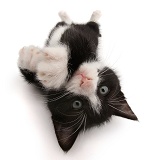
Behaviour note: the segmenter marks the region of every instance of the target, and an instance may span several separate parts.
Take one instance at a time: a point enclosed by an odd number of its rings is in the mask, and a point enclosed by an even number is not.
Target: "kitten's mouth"
[[[89,98],[90,100],[91,98],[89,97],[95,97],[98,80],[98,74],[97,69],[93,68],[95,67],[87,66],[89,67],[85,67],[81,68],[77,71],[76,72],[68,83],[66,87],[68,91],[69,91],[76,94],[85,96]],[[91,68],[93,70],[88,70]],[[97,98],[93,98],[95,99]]]

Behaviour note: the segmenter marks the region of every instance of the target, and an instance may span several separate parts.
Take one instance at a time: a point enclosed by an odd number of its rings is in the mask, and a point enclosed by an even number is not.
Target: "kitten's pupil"
[[[74,101],[72,106],[73,106],[74,109],[80,109],[82,106],[82,102],[77,100],[78,101]]]
[[[107,86],[103,86],[100,88],[100,92],[102,95],[106,95],[107,94],[109,90]]]

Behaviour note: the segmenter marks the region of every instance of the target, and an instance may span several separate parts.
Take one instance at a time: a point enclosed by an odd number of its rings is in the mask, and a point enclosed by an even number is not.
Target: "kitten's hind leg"
[[[97,23],[101,16],[101,11],[97,10],[93,12],[91,16],[90,21],[95,22]]]
[[[68,62],[68,50],[66,46],[64,45],[59,45],[55,47],[45,47],[41,49],[37,47],[31,46],[22,48],[19,53],[18,66],[25,79],[30,83],[32,83],[38,86],[42,86],[49,89],[52,88],[56,89],[60,88],[64,84],[67,79],[68,74],[68,70],[67,66]]]
[[[19,68],[28,70],[32,72],[36,72],[36,67],[39,62],[43,59],[44,59],[44,55],[42,53],[41,49],[37,47],[33,46],[29,46],[27,47],[23,47],[19,52],[18,66]]]
[[[71,23],[72,25],[72,21],[68,15],[65,11],[61,11],[58,13],[62,21],[66,22],[65,23],[70,25]]]

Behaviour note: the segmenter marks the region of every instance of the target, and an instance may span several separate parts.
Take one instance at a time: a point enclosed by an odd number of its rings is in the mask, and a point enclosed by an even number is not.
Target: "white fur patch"
[[[23,47],[19,52],[18,66],[22,69],[27,69],[33,72],[36,72],[36,68],[38,63],[42,60],[44,59],[44,55],[42,53],[41,49],[37,47],[33,46],[29,46],[27,47]]]
[[[98,22],[99,18],[100,20],[101,15],[101,11],[97,10],[93,12],[91,16],[90,21],[97,22]]]
[[[67,64],[68,62],[68,50],[66,46],[64,45],[59,45],[55,47],[46,47],[42,49],[42,50],[45,55],[45,59],[38,64],[37,67],[37,77],[46,88],[53,88],[57,89],[63,85],[65,84],[66,78],[68,74]]]
[[[70,25],[71,23],[72,25],[72,21],[68,15],[65,11],[61,11],[60,10],[59,15],[62,21],[66,22],[65,23]]]
[[[96,94],[97,87],[98,83],[100,80],[98,76],[98,70],[101,66],[100,63],[96,62],[88,62],[84,63],[83,63],[76,72],[67,84],[66,87],[67,90],[73,93],[78,95],[82,95],[88,98],[91,102],[92,108],[98,113],[99,113],[100,107],[100,102]],[[84,75],[88,80],[82,84],[82,76],[80,75]]]
[[[60,44],[60,40],[63,34],[69,27],[70,26],[59,26],[59,27],[54,30],[56,31],[54,31],[52,36],[51,37],[50,41],[49,42],[49,46],[51,46],[52,47],[57,45]]]

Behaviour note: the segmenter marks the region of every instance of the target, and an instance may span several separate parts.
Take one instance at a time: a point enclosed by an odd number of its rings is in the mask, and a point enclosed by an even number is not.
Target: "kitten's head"
[[[114,71],[107,67],[103,67],[98,64],[98,62],[89,62],[81,65],[69,81],[64,88],[59,91],[49,91],[48,96],[49,96],[48,101],[48,105],[51,112],[57,138],[60,145],[63,150],[67,151],[71,148],[75,141],[80,131],[82,131],[94,126],[100,125],[109,120],[112,115],[120,116],[128,119],[137,120],[136,116],[131,109],[128,104],[123,93],[122,94],[120,83],[118,78]]]

